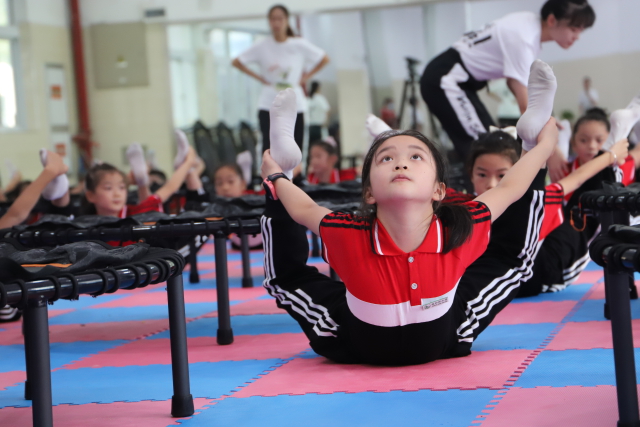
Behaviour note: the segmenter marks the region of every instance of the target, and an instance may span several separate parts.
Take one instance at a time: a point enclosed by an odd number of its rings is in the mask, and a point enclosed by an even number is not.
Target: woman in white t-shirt
[[[314,80],[311,84],[308,100],[309,141],[311,143],[322,140],[328,136],[327,131],[323,136],[323,130],[326,130],[328,119],[328,114],[330,110],[330,106],[327,100],[320,92],[320,83]]]
[[[495,124],[487,111],[476,92],[486,86],[488,80],[506,77],[508,86],[516,98],[521,112],[525,111],[527,103],[527,85],[531,63],[537,58],[543,42],[554,41],[564,49],[569,48],[579,37],[583,30],[592,26],[595,20],[595,13],[586,0],[548,0],[542,7],[540,14],[529,12],[518,12],[509,14],[487,25],[481,30],[467,33],[449,49],[432,60],[427,66],[421,78],[421,93],[430,110],[438,119],[452,141],[461,162],[466,160],[471,144],[479,135],[488,131],[488,126]],[[561,179],[561,161],[556,154],[548,161],[552,179]]]
[[[282,5],[275,5],[267,12],[272,35],[256,43],[233,60],[232,64],[243,72],[263,83],[263,87],[258,104],[258,115],[263,141],[263,151],[270,149],[269,130],[269,110],[272,102],[278,92],[290,87],[294,89],[296,96],[298,113],[293,137],[301,148],[304,132],[304,123],[303,114],[306,109],[306,99],[302,88],[310,77],[316,73],[328,63],[329,59],[325,52],[301,37],[296,37],[289,25],[289,13],[286,7]],[[257,64],[261,68],[258,75],[246,66],[253,63]]]

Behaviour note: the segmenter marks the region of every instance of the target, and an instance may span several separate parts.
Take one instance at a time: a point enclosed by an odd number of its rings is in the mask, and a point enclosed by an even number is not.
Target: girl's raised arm
[[[314,234],[319,235],[319,229],[321,220],[331,211],[328,209],[320,206],[315,202],[303,191],[287,179],[282,178],[274,181],[273,185],[276,191],[277,198],[281,201],[283,205],[293,220],[311,230]],[[263,179],[275,173],[282,172],[282,168],[271,157],[270,150],[263,152],[262,173]]]
[[[537,59],[531,66],[528,84],[528,102],[527,109],[518,122],[517,127],[518,134],[523,140],[523,154],[521,158],[506,174],[497,186],[479,196],[476,200],[485,203],[491,212],[492,221],[496,220],[511,204],[523,196],[538,173],[540,169],[544,167],[547,160],[553,152],[558,141],[558,131],[555,120],[551,116],[554,98],[557,85],[555,76],[549,65]]]
[[[557,142],[558,136],[558,132],[555,119],[551,118],[544,127],[540,134],[537,145],[530,151],[524,154],[520,160],[507,172],[497,186],[477,197],[475,200],[486,204],[491,212],[492,221],[494,221],[513,203],[521,198],[525,193],[533,181],[539,170],[545,166],[546,161],[552,153]]]
[[[563,187],[565,195],[572,193],[582,186],[586,181],[594,176],[607,167],[612,166],[616,163],[620,164],[624,163],[628,155],[628,142],[626,138],[619,141],[611,147],[610,152],[596,157],[583,165],[564,178],[557,182]]]

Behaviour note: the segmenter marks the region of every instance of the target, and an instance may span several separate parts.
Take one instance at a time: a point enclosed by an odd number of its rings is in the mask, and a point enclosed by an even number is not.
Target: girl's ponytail
[[[464,205],[452,203],[440,203],[434,208],[434,213],[441,221],[443,225],[443,229],[445,234],[443,239],[444,243],[442,253],[446,253],[462,245],[471,237],[473,230],[473,220],[469,211]]]

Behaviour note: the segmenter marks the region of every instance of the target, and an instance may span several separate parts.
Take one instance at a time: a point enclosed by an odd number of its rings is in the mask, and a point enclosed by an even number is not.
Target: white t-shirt
[[[311,68],[319,63],[325,55],[324,51],[301,37],[289,37],[283,42],[277,42],[273,37],[269,36],[249,48],[238,56],[238,60],[245,65],[253,63],[258,64],[260,68],[260,75],[270,82],[270,85],[264,85],[257,105],[260,110],[269,110],[272,102],[278,91],[291,87],[296,91],[297,100],[297,112],[304,112],[306,108],[306,99],[299,83],[305,69]]]
[[[479,81],[486,81],[503,77],[512,78],[527,86],[531,63],[537,58],[541,48],[541,21],[538,14],[531,12],[515,12],[507,15],[485,26],[482,30],[469,32],[452,46],[459,51],[464,64],[474,78]]]
[[[310,125],[324,126],[326,122],[327,114],[330,109],[330,106],[326,98],[320,93],[315,93],[312,97],[308,98],[308,120]]]

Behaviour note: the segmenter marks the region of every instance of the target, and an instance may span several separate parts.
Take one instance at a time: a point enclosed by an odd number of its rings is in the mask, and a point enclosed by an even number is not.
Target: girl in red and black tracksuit
[[[564,220],[563,202],[565,190],[572,193],[588,180],[610,166],[612,162],[611,156],[607,155],[588,161],[578,170],[573,171],[559,182],[544,186],[544,176],[534,183],[523,199],[513,204],[492,227],[492,236],[487,250],[479,260],[470,267],[464,277],[483,280],[482,258],[487,260],[487,268],[486,281],[495,276],[495,267],[504,261],[515,266],[510,274],[494,283],[498,290],[500,282],[507,283],[506,289],[519,285],[518,296],[527,296],[536,295],[542,291],[540,280],[541,265],[545,265],[544,261],[540,261],[539,250],[545,239],[551,232],[561,226]],[[520,144],[508,133],[499,130],[483,135],[472,145],[467,167],[476,195],[480,195],[497,185],[505,174],[519,158]],[[450,190],[445,201],[461,203],[472,198],[472,196]],[[627,151],[627,143],[624,139],[611,147],[617,158],[625,159]],[[513,227],[523,215],[527,218],[526,209],[537,212],[525,226]],[[530,230],[525,234],[518,234],[518,230],[525,229]],[[538,192],[538,197],[529,198],[531,192]],[[511,299],[506,297],[499,302],[505,304]],[[544,193],[544,198],[540,197],[541,189]],[[523,260],[519,265],[517,259]]]
[[[499,185],[473,200],[462,204],[442,204],[446,191],[445,161],[432,142],[417,132],[385,132],[377,138],[367,154],[363,167],[363,211],[358,215],[330,211],[318,205],[288,180],[268,151],[264,155],[262,169],[266,187],[271,192],[262,222],[265,251],[265,287],[300,325],[315,352],[338,362],[394,365],[423,363],[438,359],[469,354],[472,341],[490,322],[501,308],[486,291],[488,283],[465,279],[467,269],[483,254],[489,242],[492,223],[513,203],[521,199],[537,176],[558,141],[555,122],[551,119],[541,132],[538,144],[506,174]],[[323,241],[323,256],[345,283],[334,281],[306,264],[309,250],[305,232],[307,228],[320,235]],[[524,211],[523,224],[529,223],[529,214]]]
[[[602,147],[610,132],[610,124],[605,114],[589,113],[579,119],[574,126],[572,141],[572,148],[576,155],[576,159],[570,163],[570,173],[557,183],[563,187],[563,222],[548,232],[536,258],[533,277],[522,287],[518,296],[523,297],[536,295],[542,292],[554,292],[562,290],[575,281],[588,264],[590,260],[588,249],[590,242],[599,233],[600,225],[596,217],[587,217],[583,228],[578,232],[571,223],[570,210],[578,204],[580,195],[586,191],[602,189],[602,182],[621,182],[626,185],[634,181],[635,175],[635,163],[633,157],[628,154],[628,143],[626,139],[619,141],[606,151],[602,151]],[[577,185],[566,184],[575,175],[583,177]]]

